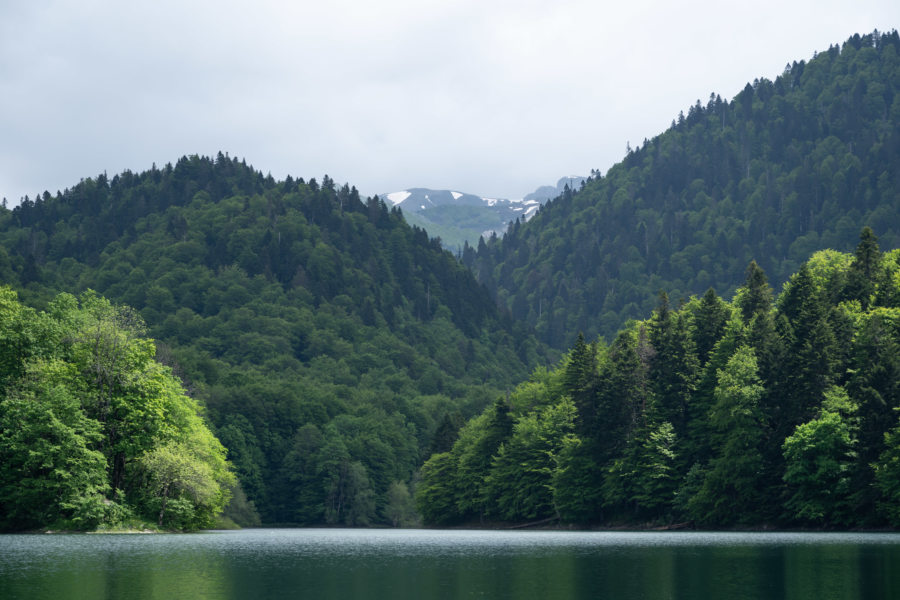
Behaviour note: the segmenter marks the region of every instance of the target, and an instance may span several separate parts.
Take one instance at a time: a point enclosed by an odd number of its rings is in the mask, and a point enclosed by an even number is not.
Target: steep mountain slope
[[[669,292],[674,302],[713,287],[727,297],[733,292],[747,263],[754,258],[778,286],[814,251],[823,248],[851,251],[860,228],[869,224],[887,248],[900,243],[900,41],[896,31],[887,34],[856,35],[807,61],[792,62],[774,82],[762,78],[747,86],[730,102],[713,95],[705,106],[698,101],[664,133],[644,143],[602,176],[596,173],[583,188],[546,204],[532,220],[511,230],[504,238],[464,254],[463,260],[515,316],[536,326],[541,338],[559,349],[570,345],[579,331],[610,336],[628,319],[648,314],[660,289]]]
[[[215,160],[191,155],[161,169],[86,180],[56,196],[47,194],[0,213],[0,278],[18,289],[24,302],[43,308],[56,291],[79,292],[90,287],[114,301],[135,307],[147,322],[151,336],[164,342],[157,354],[187,379],[191,393],[205,403],[211,422],[237,468],[242,485],[267,522],[366,524],[386,520],[389,488],[395,503],[431,444],[434,431],[445,416],[479,410],[542,358],[537,342],[499,313],[488,292],[449,254],[421,230],[407,225],[398,211],[373,198],[365,202],[349,186],[337,187],[331,179],[276,181],[221,153]]]

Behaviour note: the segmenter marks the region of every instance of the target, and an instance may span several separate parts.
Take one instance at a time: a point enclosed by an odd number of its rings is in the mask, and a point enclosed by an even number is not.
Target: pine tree
[[[618,512],[630,520],[641,519],[656,519],[664,516],[672,506],[678,481],[676,469],[676,436],[671,424],[667,422],[655,423],[652,418],[629,439],[624,454],[614,461],[607,471],[602,490],[605,505],[611,510]]]

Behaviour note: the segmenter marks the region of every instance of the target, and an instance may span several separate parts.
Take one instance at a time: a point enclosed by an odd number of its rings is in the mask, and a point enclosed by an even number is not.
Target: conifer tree
[[[704,294],[696,308],[693,315],[693,324],[692,335],[697,355],[700,365],[705,365],[715,344],[723,335],[729,316],[728,306],[724,300],[718,296],[713,288],[709,288]]]
[[[622,451],[630,432],[638,426],[649,403],[650,393],[647,378],[647,366],[639,354],[639,342],[634,331],[625,330],[621,332],[610,346],[600,374],[600,392],[598,398],[598,414],[602,415],[602,424],[598,429],[595,437],[586,441],[593,442],[592,450],[597,465],[602,466]]]
[[[651,321],[649,332],[649,338],[654,350],[649,374],[657,410],[661,420],[671,424],[678,439],[685,439],[687,431],[688,407],[699,377],[699,366],[693,339],[688,330],[687,316],[684,310],[673,314],[669,310],[667,294],[663,293],[660,297],[660,304]]]
[[[787,352],[781,366],[782,370],[777,388],[782,412],[778,419],[783,437],[795,426],[811,418],[822,399],[825,389],[833,382],[836,351],[834,335],[829,322],[822,291],[816,287],[808,267],[805,263],[790,282],[779,300],[779,306],[788,326],[783,337]]]
[[[597,360],[597,350],[595,344],[587,344],[583,334],[579,334],[566,365],[563,380],[564,391],[572,400],[577,410],[576,427],[576,433],[583,438],[593,438],[596,434],[597,420],[603,416],[597,413],[597,387],[598,383]]]
[[[749,323],[754,316],[768,312],[771,307],[772,299],[772,291],[764,272],[754,260],[748,265],[744,284],[737,294],[736,303],[740,309],[745,323]]]
[[[690,514],[697,522],[706,525],[730,525],[743,522],[754,522],[759,513],[761,496],[759,479],[763,460],[761,452],[763,417],[758,403],[764,391],[758,376],[755,356],[750,346],[741,346],[729,360],[725,368],[718,372],[718,381],[715,391],[716,402],[711,411],[710,420],[717,434],[716,455],[711,462],[700,491],[687,502]]]
[[[854,259],[847,274],[847,281],[844,295],[845,299],[858,300],[864,311],[868,309],[874,297],[877,286],[881,283],[883,272],[881,264],[881,253],[879,249],[877,238],[870,227],[865,226],[860,233],[860,241],[856,248]]]
[[[859,437],[858,464],[854,471],[853,491],[856,510],[863,515],[872,515],[880,496],[872,486],[874,473],[871,468],[886,450],[886,435],[896,425],[897,411],[900,406],[900,315],[897,308],[885,309],[879,308],[866,315],[859,327],[852,352],[851,375],[847,384],[847,389],[852,399],[859,407]],[[897,440],[896,434],[892,439]]]

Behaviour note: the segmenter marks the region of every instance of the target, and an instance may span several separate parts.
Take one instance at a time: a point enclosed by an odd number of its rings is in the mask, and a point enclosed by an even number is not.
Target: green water
[[[263,529],[179,535],[0,535],[0,599],[133,598],[137,599],[210,598],[390,598],[395,600],[433,598],[591,599],[879,599],[900,598],[900,534],[645,533],[611,533],[384,530]]]

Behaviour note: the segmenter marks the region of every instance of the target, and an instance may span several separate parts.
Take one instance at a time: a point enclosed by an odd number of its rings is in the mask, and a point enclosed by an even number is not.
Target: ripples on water
[[[178,535],[0,535],[0,598],[428,598],[787,598],[825,600],[832,598],[900,598],[900,534],[771,533],[455,531],[407,530],[263,529]]]

